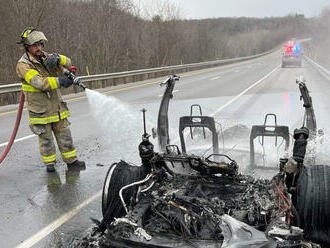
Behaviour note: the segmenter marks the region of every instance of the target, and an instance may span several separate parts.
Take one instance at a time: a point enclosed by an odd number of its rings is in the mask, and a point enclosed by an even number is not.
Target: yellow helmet
[[[20,42],[19,40],[18,44],[31,45],[35,44],[35,43],[39,42],[43,43],[48,41],[43,32],[39,31],[38,32],[35,28],[29,27],[22,32],[22,33],[20,37]]]

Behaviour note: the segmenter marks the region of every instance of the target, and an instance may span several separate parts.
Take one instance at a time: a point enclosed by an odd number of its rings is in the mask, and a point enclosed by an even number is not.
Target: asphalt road
[[[158,83],[166,78],[162,78],[104,89],[101,91],[106,98],[89,92],[91,105],[85,95],[72,95],[67,97],[72,116],[70,118],[72,134],[79,158],[87,162],[87,170],[79,172],[68,171],[59,154],[55,173],[47,173],[43,165],[39,154],[37,136],[31,136],[26,110],[24,111],[17,139],[23,138],[14,144],[12,149],[0,168],[0,247],[70,247],[73,241],[85,234],[92,225],[90,217],[101,219],[101,203],[100,192],[109,165],[121,159],[138,163],[137,148],[143,130],[141,108],[147,109],[147,126],[149,134],[151,128],[156,126],[157,113],[164,88],[159,87]],[[299,91],[295,82],[296,76],[304,75],[312,95],[318,126],[324,129],[326,138],[329,130],[328,121],[330,82],[321,75],[306,61],[301,68],[280,68],[281,53],[277,52],[254,60],[208,69],[184,73],[174,89],[174,96],[170,104],[169,115],[171,141],[177,143],[178,118],[183,115],[189,115],[191,104],[197,103],[202,106],[203,114],[214,116],[223,131],[238,126],[228,137],[225,146],[230,151],[247,149],[249,130],[253,124],[263,124],[265,113],[276,113],[278,124],[289,126],[291,132],[302,125],[303,115],[302,103],[299,99]],[[0,153],[5,149],[4,144],[10,137],[16,116],[16,106],[0,107]],[[243,158],[237,159],[244,168],[244,162],[248,160],[245,152]],[[329,149],[323,147],[322,152],[327,153]],[[278,156],[269,156],[269,161]],[[157,140],[150,140],[156,144]],[[103,101],[103,105],[97,103]]]

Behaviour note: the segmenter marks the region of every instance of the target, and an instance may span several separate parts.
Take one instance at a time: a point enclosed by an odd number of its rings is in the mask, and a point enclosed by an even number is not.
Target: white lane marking
[[[18,248],[29,248],[36,244],[38,242],[51,233],[56,229],[76,215],[76,214],[80,212],[80,210],[86,206],[97,198],[101,196],[102,192],[102,190],[100,190],[93,196],[86,200],[76,207],[74,208],[70,211],[64,214],[60,217],[45,227],[22,243],[15,247]]]
[[[236,70],[234,71],[235,73],[240,72],[240,70]]]
[[[100,189],[94,196],[93,196],[86,200],[82,203],[70,211],[66,213],[45,227],[37,233],[16,247],[17,248],[29,248],[51,233],[67,221],[74,217],[77,213],[81,212],[79,211],[97,198],[101,196],[102,192]],[[211,115],[212,116],[213,116],[232,103],[249,90],[255,86],[268,77],[281,66],[279,65],[269,73],[259,80],[243,91],[224,105]]]
[[[280,67],[280,64],[273,69],[273,70],[257,81],[244,90],[233,98],[227,102],[213,113],[210,115],[212,116],[216,115],[218,113],[235,101],[240,97],[246,93],[248,91],[257,85],[268,77]]]
[[[209,80],[216,80],[220,78],[221,78],[221,76],[217,76],[217,77],[212,78]]]
[[[179,90],[173,90],[172,93],[179,92]],[[164,95],[162,94],[160,95],[158,95],[158,97],[162,97]]]
[[[17,139],[14,140],[14,143],[28,139],[33,137],[37,135],[33,134],[31,135],[30,135]],[[0,144],[0,148],[1,147],[7,146],[9,142],[5,142],[5,143]]]

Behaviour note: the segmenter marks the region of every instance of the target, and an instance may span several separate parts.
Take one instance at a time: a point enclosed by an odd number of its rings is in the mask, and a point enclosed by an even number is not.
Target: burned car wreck
[[[259,179],[238,173],[238,166],[234,159],[224,154],[219,153],[218,137],[213,117],[199,115],[181,116],[179,130],[181,149],[176,145],[170,145],[168,126],[168,108],[175,84],[180,78],[172,75],[163,83],[166,87],[159,110],[157,133],[158,141],[161,152],[155,152],[153,144],[149,140],[150,135],[146,132],[145,111],[143,109],[144,131],[138,150],[142,161],[141,166],[136,166],[124,161],[113,163],[108,170],[103,187],[102,204],[103,219],[99,221],[95,220],[96,226],[93,233],[80,242],[79,247],[93,247],[97,243],[98,247],[151,247],[156,248],[178,247],[182,248],[197,247],[318,247],[330,245],[330,235],[329,184],[330,169],[326,166],[313,164],[313,155],[306,156],[307,141],[314,139],[317,134],[315,118],[311,98],[303,79],[297,79],[305,111],[304,126],[293,131],[294,142],[292,156],[281,158],[276,169],[277,173],[271,180]],[[185,144],[185,128],[196,128],[207,129],[211,132],[213,153],[206,157],[187,154]],[[268,136],[281,137],[289,143],[288,127],[278,127],[276,122],[275,128],[269,130],[266,124],[252,129],[250,140],[258,136]],[[253,141],[250,148],[250,169],[255,169]]]

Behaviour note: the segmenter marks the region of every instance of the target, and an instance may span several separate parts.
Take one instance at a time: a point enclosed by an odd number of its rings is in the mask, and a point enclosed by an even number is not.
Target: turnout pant
[[[39,145],[40,153],[42,157],[44,164],[48,164],[56,162],[56,148],[54,142],[53,134],[55,136],[59,150],[60,150],[64,163],[71,163],[77,160],[75,147],[74,149],[71,133],[69,126],[70,124],[66,118],[57,122],[50,123],[46,124],[38,124],[30,125],[31,129],[34,134],[38,135],[39,139]]]

